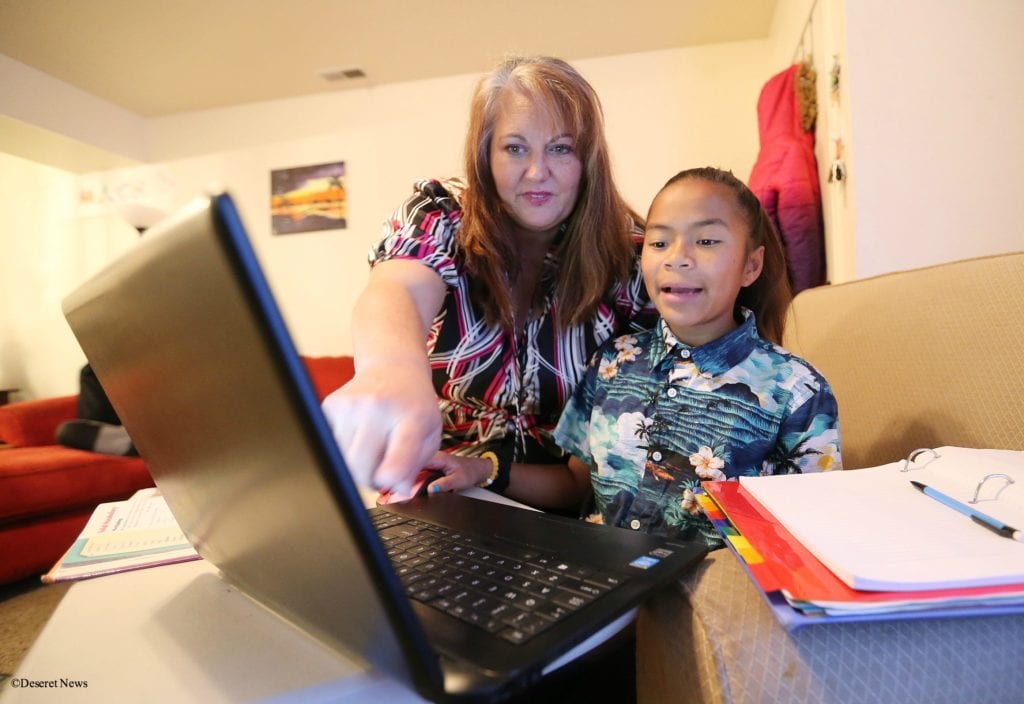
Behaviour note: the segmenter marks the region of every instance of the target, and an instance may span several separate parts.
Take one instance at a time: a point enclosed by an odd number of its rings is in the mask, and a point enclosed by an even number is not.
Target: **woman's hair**
[[[731,172],[711,167],[702,167],[682,171],[671,178],[661,190],[686,179],[697,179],[724,186],[734,194],[737,205],[749,226],[748,253],[759,246],[765,247],[762,271],[753,283],[741,289],[737,297],[736,305],[748,308],[755,313],[760,334],[765,338],[777,344],[781,344],[785,324],[787,308],[792,298],[784,252],[778,232],[755,194]]]
[[[631,221],[642,221],[623,201],[612,181],[609,153],[604,136],[602,107],[594,90],[574,68],[560,59],[548,57],[512,57],[478,82],[472,101],[465,153],[467,185],[462,204],[462,224],[459,235],[478,300],[488,321],[512,329],[513,308],[510,284],[521,274],[513,236],[513,223],[498,194],[491,170],[491,146],[499,109],[499,99],[504,91],[516,91],[550,113],[563,130],[572,136],[582,167],[576,204],[565,225],[555,288],[556,322],[563,327],[578,324],[591,317],[616,283],[626,283],[632,270],[635,253],[630,233]],[[543,299],[543,287],[538,286],[532,305],[536,308]]]

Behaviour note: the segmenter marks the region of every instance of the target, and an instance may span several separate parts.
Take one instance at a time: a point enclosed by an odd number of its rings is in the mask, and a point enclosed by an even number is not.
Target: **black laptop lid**
[[[69,324],[182,528],[200,554],[249,595],[339,649],[425,691],[441,691],[441,670],[388,562],[319,407],[318,400],[255,257],[229,195],[201,199],[148,231],[135,248],[67,297],[63,307]]]

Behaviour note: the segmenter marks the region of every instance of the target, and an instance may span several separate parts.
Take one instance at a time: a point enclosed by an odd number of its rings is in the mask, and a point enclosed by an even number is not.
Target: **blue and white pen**
[[[1024,532],[1007,525],[1001,521],[978,511],[966,504],[962,503],[931,487],[916,481],[910,481],[914,487],[943,504],[969,517],[977,523],[1003,537],[1009,538],[1024,543]]]

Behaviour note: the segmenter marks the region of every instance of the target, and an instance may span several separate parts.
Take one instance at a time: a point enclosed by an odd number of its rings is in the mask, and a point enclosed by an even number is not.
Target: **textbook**
[[[1024,542],[1012,538],[1014,527],[1024,528],[1024,452],[942,447],[925,451],[913,461],[901,461],[873,468],[820,473],[740,478],[740,485],[817,559],[848,586],[857,590],[905,592],[1024,584]],[[990,524],[972,518],[971,514],[985,518]]]
[[[158,489],[152,488],[139,491],[125,501],[103,503],[97,506],[85,527],[66,553],[42,579],[46,583],[83,579],[130,570],[197,559],[199,555],[187,540],[168,508]]]

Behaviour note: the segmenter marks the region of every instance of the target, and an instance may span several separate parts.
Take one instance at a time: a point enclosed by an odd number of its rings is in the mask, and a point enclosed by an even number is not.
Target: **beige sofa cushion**
[[[873,466],[899,459],[915,448],[946,445],[1024,450],[1024,252],[963,261],[804,291],[796,297],[790,309],[784,345],[813,364],[829,381],[838,400],[843,460],[847,469]]]
[[[1024,701],[1024,615],[847,623],[808,626],[791,633],[783,630],[736,558],[728,549],[713,552],[695,572],[655,597],[641,609],[637,624],[637,662],[638,704],[1007,704]]]

